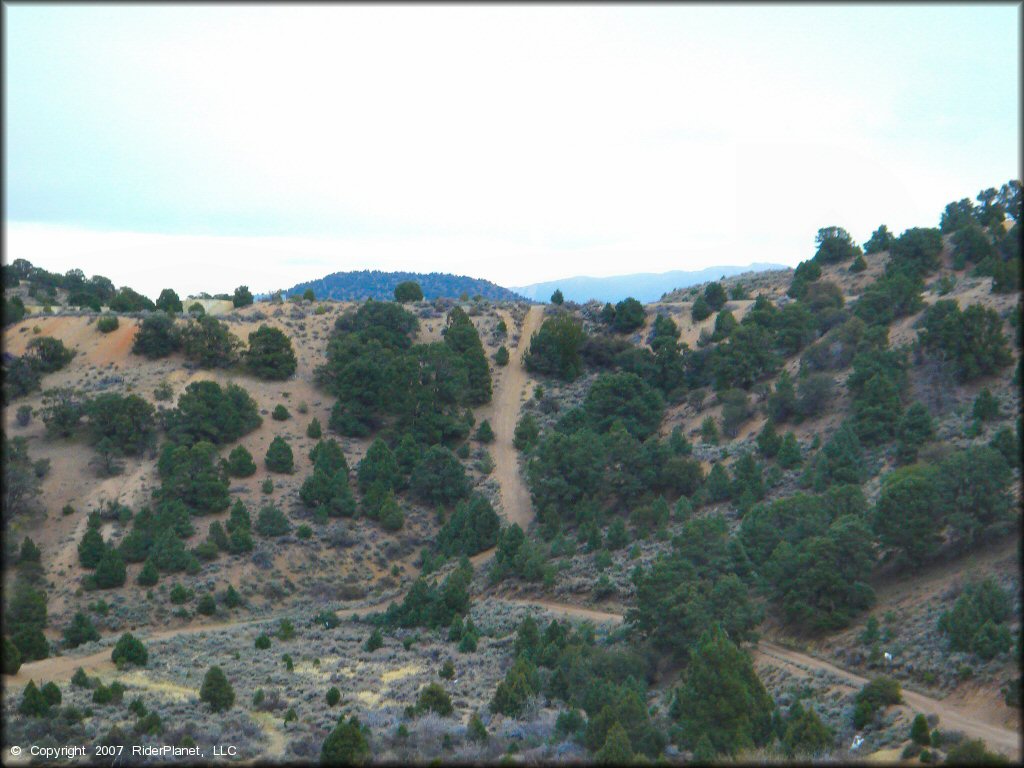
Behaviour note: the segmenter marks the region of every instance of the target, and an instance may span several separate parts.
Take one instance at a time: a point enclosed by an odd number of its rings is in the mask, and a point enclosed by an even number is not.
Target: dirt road
[[[941,729],[963,731],[969,738],[982,738],[989,747],[1019,762],[1021,755],[1021,737],[1019,733],[979,719],[972,712],[905,689],[902,693],[905,704],[916,713],[938,715]],[[757,654],[785,665],[791,665],[804,670],[823,670],[844,679],[858,688],[867,683],[868,679],[817,658],[784,648],[773,643],[762,640],[758,645]]]
[[[513,445],[514,433],[529,377],[523,364],[523,358],[529,347],[531,335],[539,328],[545,307],[533,304],[527,311],[516,349],[511,353],[509,363],[502,371],[500,380],[491,403],[478,412],[478,418],[488,418],[496,436],[490,450],[495,463],[494,476],[500,487],[503,514],[508,522],[518,524],[525,530],[534,517],[529,492],[519,470],[518,452]],[[507,325],[512,328],[511,317],[502,312]]]
[[[915,692],[904,689],[903,696],[906,706],[915,713],[938,715],[942,729],[963,731],[969,738],[982,738],[989,747],[1019,762],[1021,755],[1021,735],[1017,732],[978,718],[975,712]],[[772,660],[772,663],[793,666],[805,671],[824,670],[850,683],[851,687],[858,688],[867,683],[868,679],[817,658],[761,640],[754,654]],[[573,605],[541,600],[511,599],[506,602],[527,606],[539,606],[554,614],[597,622],[621,623],[624,617],[620,614],[605,612]]]

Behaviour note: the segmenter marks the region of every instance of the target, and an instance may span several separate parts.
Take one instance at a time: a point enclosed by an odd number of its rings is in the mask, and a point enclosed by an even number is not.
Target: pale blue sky
[[[1019,5],[814,6],[345,6],[84,6],[5,5],[5,228],[7,255],[61,271],[77,266],[155,294],[165,284],[186,291],[231,289],[243,271],[256,291],[284,286],[334,270],[368,268],[462,272],[514,285],[578,274],[603,275],[767,261],[794,264],[812,254],[816,229],[838,223],[863,242],[880,222],[895,230],[936,223],[945,203],[1019,176]]]

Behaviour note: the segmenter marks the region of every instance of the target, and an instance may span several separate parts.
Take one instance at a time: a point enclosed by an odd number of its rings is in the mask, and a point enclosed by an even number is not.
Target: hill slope
[[[378,300],[391,300],[394,296],[394,288],[401,282],[414,281],[419,284],[427,300],[439,298],[457,298],[463,294],[470,297],[479,296],[494,301],[523,301],[524,297],[510,290],[483,279],[445,273],[384,272],[376,270],[363,270],[359,271],[336,272],[317,280],[297,284],[283,293],[287,296],[301,294],[311,287],[318,299],[331,299],[349,301],[371,298]]]
[[[639,273],[606,277],[575,276],[559,280],[538,283],[511,289],[532,300],[547,301],[555,289],[560,289],[566,300],[582,303],[594,299],[604,302],[617,302],[631,296],[644,303],[656,301],[664,294],[673,290],[711,281],[723,276],[732,276],[748,272],[758,272],[789,269],[783,265],[764,263],[756,263],[746,266],[716,266],[694,271],[676,270],[663,273]]]

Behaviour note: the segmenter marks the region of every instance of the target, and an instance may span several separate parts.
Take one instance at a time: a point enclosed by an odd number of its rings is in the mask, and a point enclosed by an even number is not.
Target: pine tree
[[[21,665],[21,654],[17,646],[6,637],[4,637],[2,648],[2,670],[4,675],[13,675],[17,673]]]
[[[220,667],[214,665],[206,672],[200,691],[200,699],[210,705],[212,711],[217,712],[229,709],[235,701],[234,691]]]
[[[603,765],[624,765],[632,761],[634,756],[629,737],[622,725],[616,721],[608,731],[604,744],[595,756],[596,762]]]
[[[91,569],[96,568],[106,551],[106,545],[99,530],[90,526],[83,536],[78,546],[78,550],[79,560],[82,567]]]
[[[252,475],[257,471],[257,467],[250,452],[243,445],[237,445],[229,454],[227,464],[227,470],[230,475],[234,477],[248,477]]]
[[[19,706],[19,712],[26,717],[42,717],[48,714],[50,708],[43,695],[34,682],[30,680],[23,690],[22,699]]]
[[[791,469],[801,466],[803,459],[799,445],[793,432],[787,432],[782,441],[777,458],[779,465],[784,469]]]
[[[910,737],[914,743],[924,746],[929,746],[931,742],[929,727],[926,717],[922,714],[917,714],[913,720],[910,733]]]
[[[107,589],[123,586],[126,580],[126,566],[119,550],[109,546],[96,567],[94,578],[96,587],[100,589]]]
[[[351,716],[347,723],[341,718],[336,726],[325,740],[322,746],[320,760],[321,764],[330,766],[359,765],[366,763],[370,756],[370,749],[359,722],[355,716]]]
[[[149,557],[145,562],[137,577],[137,583],[141,586],[152,586],[159,582],[159,572],[153,560]]]
[[[467,736],[470,740],[485,744],[489,738],[489,734],[478,713],[474,712],[471,716],[467,728]]]
[[[364,645],[364,650],[371,653],[383,646],[383,637],[379,629],[375,629]]]
[[[72,620],[71,624],[66,627],[63,634],[64,646],[70,649],[91,641],[99,640],[100,636],[95,627],[87,615],[81,612],[76,612]]]
[[[130,633],[124,633],[119,639],[112,652],[111,659],[118,667],[129,665],[146,666],[148,662],[148,652],[141,640],[137,639]]]
[[[677,691],[671,714],[681,722],[686,733],[706,735],[716,752],[731,754],[766,744],[771,734],[772,700],[757,676],[750,657],[732,643],[718,624],[703,633],[694,652],[682,687]]]
[[[269,471],[281,473],[292,473],[294,464],[293,451],[285,439],[280,436],[276,436],[269,446],[265,456],[265,465]]]

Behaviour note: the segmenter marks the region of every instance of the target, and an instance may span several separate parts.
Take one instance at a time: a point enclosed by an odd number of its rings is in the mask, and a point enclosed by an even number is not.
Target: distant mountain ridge
[[[300,283],[284,291],[285,296],[300,294],[311,288],[318,299],[327,299],[355,301],[371,298],[378,300],[393,300],[395,288],[400,282],[413,281],[419,284],[426,299],[447,298],[457,298],[463,294],[470,297],[479,296],[492,301],[529,301],[525,297],[487,280],[445,273],[385,272],[376,269],[333,273],[317,280]]]
[[[617,302],[631,296],[643,303],[654,302],[673,290],[743,273],[790,269],[784,265],[769,263],[753,263],[746,266],[715,266],[695,271],[676,270],[663,273],[639,273],[607,277],[578,276],[511,288],[531,300],[547,302],[555,289],[560,289],[565,299],[580,303],[595,299],[604,302]]]

